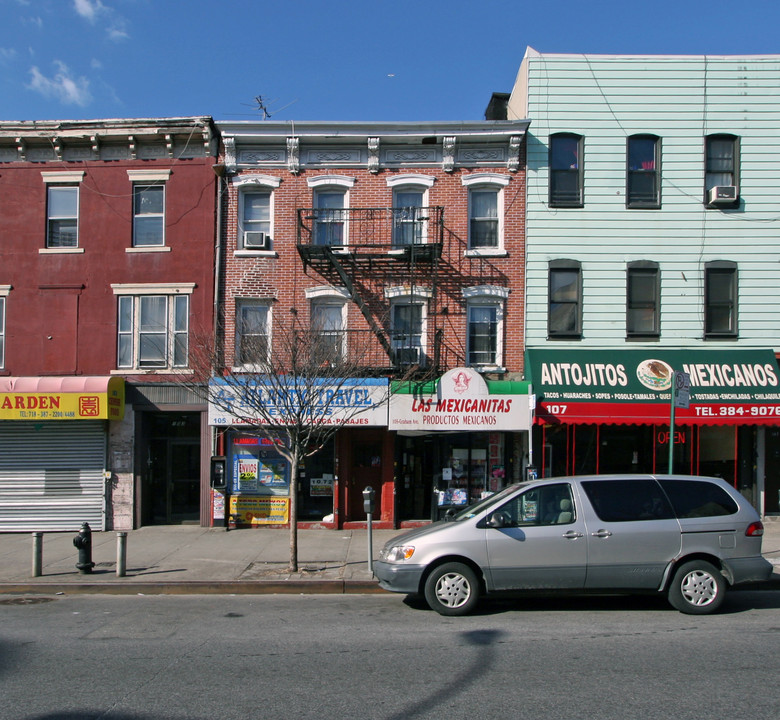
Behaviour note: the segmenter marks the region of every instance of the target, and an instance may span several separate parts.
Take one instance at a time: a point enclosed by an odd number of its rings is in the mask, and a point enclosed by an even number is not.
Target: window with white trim
[[[133,221],[133,247],[161,246],[165,244],[164,231],[165,187],[161,182],[149,185],[133,184],[133,204],[134,208]]]
[[[432,296],[432,289],[420,286],[394,286],[385,288],[384,294],[390,301],[390,337],[393,356],[392,360],[397,365],[418,365],[423,366],[427,364],[427,313],[429,300]]]
[[[468,249],[475,254],[504,253],[503,223],[504,195],[503,190],[510,182],[510,177],[494,173],[473,173],[462,178],[462,183],[469,191],[468,210],[469,225],[468,234]]]
[[[340,362],[346,357],[345,303],[337,299],[327,298],[319,298],[311,301],[311,330],[316,339],[313,345],[313,351],[317,357],[312,359],[319,364],[327,362]]]
[[[269,301],[251,299],[237,300],[235,320],[236,333],[235,364],[240,367],[250,368],[267,362],[269,356],[271,344],[271,310]]]
[[[235,179],[233,185],[239,189],[238,204],[239,209],[238,220],[238,235],[236,247],[238,251],[254,252],[258,253],[272,252],[274,201],[274,189],[279,187],[282,179],[271,176],[261,175],[249,175]]]
[[[51,248],[73,248],[78,247],[78,225],[79,187],[75,185],[50,185],[47,189],[47,238],[46,247]]]
[[[398,365],[425,365],[425,347],[424,330],[426,305],[420,301],[396,301],[391,306],[391,343],[394,355],[394,362]]]
[[[490,286],[486,285],[467,288],[463,290],[467,311],[467,330],[466,361],[467,365],[481,369],[497,369],[503,366],[503,346],[505,303],[510,289],[500,286]]]
[[[354,185],[354,178],[332,175],[307,179],[308,186],[313,189],[314,197],[313,220],[314,224],[313,245],[342,246],[348,244],[348,215],[346,211],[349,207],[349,194],[348,189]]]
[[[393,246],[400,247],[427,242],[427,222],[428,190],[433,184],[436,178],[426,175],[409,174],[395,176],[388,178],[387,183],[393,192],[393,202],[392,217],[393,221],[392,236]]]
[[[177,286],[148,284],[150,285],[111,285],[117,299],[117,368],[122,369],[153,370],[167,370],[187,367],[189,360],[189,298],[195,284],[186,284]]]
[[[79,204],[79,186],[85,175],[84,171],[42,171],[41,175],[47,190],[46,201],[46,215],[47,219],[45,248],[49,250],[68,252],[81,252],[78,248]]]
[[[149,249],[163,248],[165,244],[165,224],[166,182],[171,174],[170,170],[145,170],[127,170],[128,178],[132,182],[133,209],[132,248]]]

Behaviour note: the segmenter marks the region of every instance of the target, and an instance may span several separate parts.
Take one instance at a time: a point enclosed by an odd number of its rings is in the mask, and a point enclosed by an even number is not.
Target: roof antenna
[[[261,95],[259,95],[254,98],[256,105],[256,110],[262,112],[263,120],[267,120],[271,118],[270,106],[277,100],[269,100]],[[283,110],[295,103],[298,100],[296,99],[281,108],[274,110],[274,114]]]

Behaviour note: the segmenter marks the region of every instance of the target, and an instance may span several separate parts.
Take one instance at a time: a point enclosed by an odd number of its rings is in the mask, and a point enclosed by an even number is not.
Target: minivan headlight
[[[392,546],[388,548],[383,548],[380,554],[380,560],[383,560],[387,562],[403,562],[409,560],[413,555],[415,550],[414,546]]]

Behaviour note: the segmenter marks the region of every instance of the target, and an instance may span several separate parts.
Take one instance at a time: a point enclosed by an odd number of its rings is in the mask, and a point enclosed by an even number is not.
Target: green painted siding
[[[735,341],[703,341],[703,265],[710,260],[730,260],[738,264],[738,346],[780,349],[780,109],[780,57],[647,57],[539,55],[530,51],[524,63],[514,97],[527,92],[528,106],[521,113],[531,121],[528,139],[527,212],[527,300],[526,347],[625,347],[626,263],[648,259],[660,264],[661,290],[661,337],[658,341],[631,342],[631,346],[735,347]],[[579,260],[583,268],[583,338],[575,341],[547,341],[548,261],[559,258]],[[735,210],[706,209],[704,205],[704,137],[717,132],[738,135],[740,144],[739,174],[740,207]],[[548,207],[548,136],[558,131],[583,135],[584,208]],[[652,134],[661,138],[661,209],[626,209],[626,141],[632,134]]]

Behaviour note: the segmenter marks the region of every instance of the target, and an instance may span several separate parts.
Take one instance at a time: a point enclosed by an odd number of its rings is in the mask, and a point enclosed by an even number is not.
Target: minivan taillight
[[[759,520],[750,524],[747,528],[745,534],[750,537],[759,537],[763,535],[764,530],[764,526]]]

